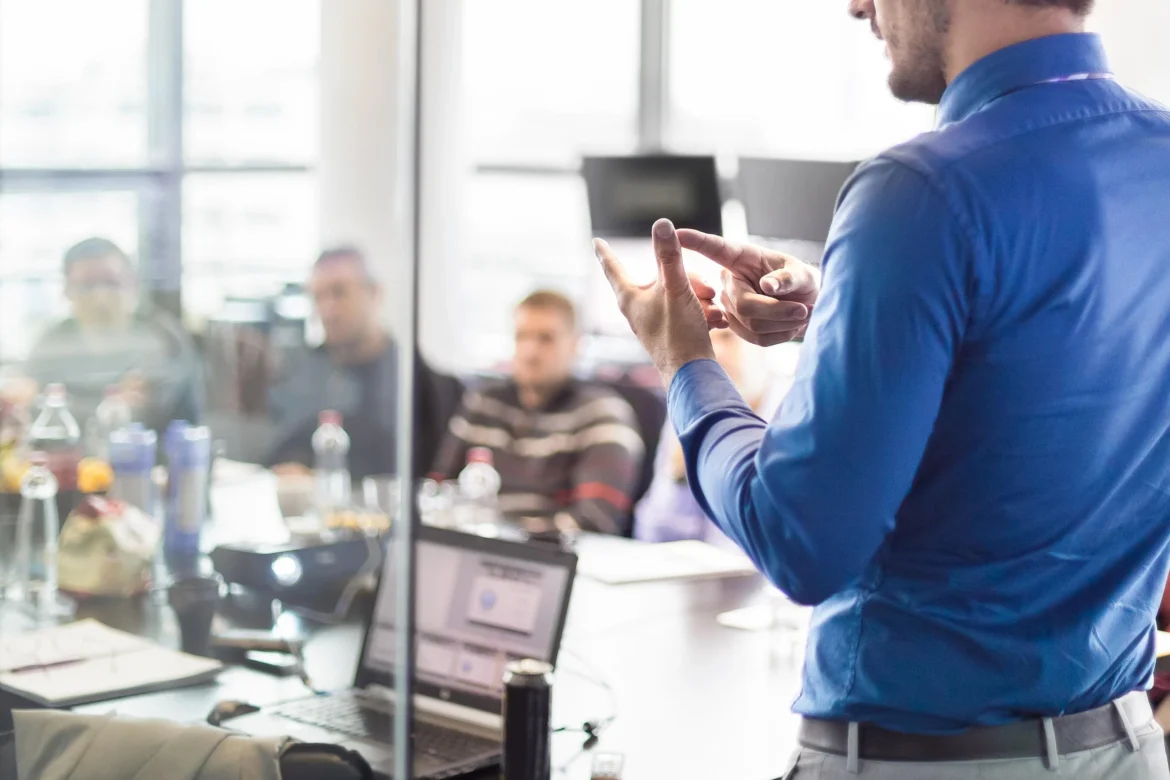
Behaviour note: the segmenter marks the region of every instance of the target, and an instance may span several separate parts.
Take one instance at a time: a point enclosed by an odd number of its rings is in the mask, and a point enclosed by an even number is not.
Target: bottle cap
[[[337,410],[325,410],[319,413],[318,423],[321,425],[329,424],[341,426],[343,419],[342,415]]]
[[[45,386],[45,393],[46,399],[63,399],[66,395],[66,389],[64,385],[59,383],[52,383]]]
[[[468,450],[467,463],[484,463],[492,466],[494,458],[492,450],[485,447],[475,447]]]

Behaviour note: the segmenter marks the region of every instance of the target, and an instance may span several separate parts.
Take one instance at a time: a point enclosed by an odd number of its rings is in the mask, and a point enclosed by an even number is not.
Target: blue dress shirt
[[[826,254],[822,292],[811,321],[795,385],[770,425],[751,413],[714,361],[685,365],[670,386],[671,415],[682,440],[697,500],[777,587],[798,602],[816,605],[796,712],[813,717],[856,720],[907,732],[940,733],[1092,708],[1150,684],[1154,660],[1154,617],[1170,562],[1170,111],[1116,84],[1095,35],[1059,35],[1018,44],[981,59],[953,81],[942,100],[937,129],[863,164],[840,195]]]

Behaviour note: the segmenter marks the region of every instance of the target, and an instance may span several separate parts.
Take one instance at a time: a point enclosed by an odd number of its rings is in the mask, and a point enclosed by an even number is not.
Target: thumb
[[[795,291],[796,281],[790,271],[786,270],[778,270],[770,273],[763,277],[760,282],[760,289],[766,294],[774,296],[779,296],[791,293]]]
[[[674,226],[670,220],[664,218],[656,221],[653,226],[653,247],[657,259],[659,283],[668,295],[679,295],[687,293],[693,293],[690,280],[683,265],[681,244]]]

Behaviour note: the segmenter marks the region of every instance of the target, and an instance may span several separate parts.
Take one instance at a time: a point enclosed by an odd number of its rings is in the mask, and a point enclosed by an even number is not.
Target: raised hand
[[[594,241],[595,251],[616,296],[620,309],[668,385],[680,367],[695,359],[715,358],[709,334],[709,327],[718,327],[722,318],[711,313],[715,290],[689,277],[684,267],[678,235],[669,219],[659,219],[653,227],[653,241],[658,269],[657,278],[652,282],[640,285],[631,280],[622,264],[605,241],[598,239]],[[705,297],[707,306],[700,302]]]

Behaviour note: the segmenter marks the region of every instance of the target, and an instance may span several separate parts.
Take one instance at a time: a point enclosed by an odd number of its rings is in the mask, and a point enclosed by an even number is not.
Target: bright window
[[[184,306],[197,316],[213,315],[226,295],[260,297],[275,294],[284,282],[303,280],[318,244],[317,215],[317,184],[313,175],[300,173],[240,174],[208,173],[187,175],[184,185],[183,252]]]
[[[101,0],[95,3],[78,0],[5,0],[0,6],[0,165],[10,167],[96,168],[133,167],[148,162],[147,81],[148,0]]]
[[[311,164],[317,157],[317,67],[320,35],[319,0],[196,0],[185,4],[184,26],[185,126],[185,155],[189,164],[252,163]]]
[[[640,3],[635,0],[592,0],[586,3],[567,3],[544,0],[468,0],[464,3],[463,54],[465,101],[473,160],[480,162],[504,163],[511,162],[573,165],[583,151],[614,152],[632,151],[636,144],[640,25]]]
[[[1113,67],[1120,82],[1170,106],[1170,47],[1166,46],[1167,32],[1170,28],[1170,4],[1162,0],[1103,0],[1097,3],[1097,10],[1090,19],[1090,27],[1102,34]]]
[[[930,128],[934,112],[930,107],[903,105],[890,95],[885,82],[890,68],[868,26],[849,17],[844,2],[793,0],[673,0],[670,22],[670,143],[676,147],[706,152],[834,159],[861,159]]]

